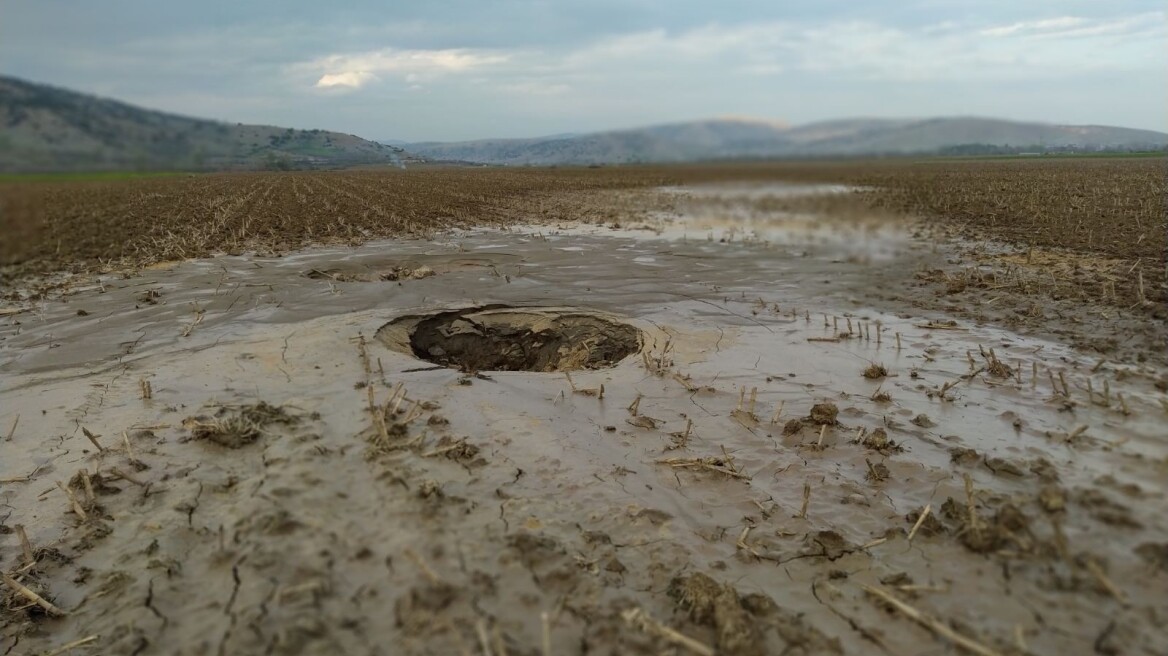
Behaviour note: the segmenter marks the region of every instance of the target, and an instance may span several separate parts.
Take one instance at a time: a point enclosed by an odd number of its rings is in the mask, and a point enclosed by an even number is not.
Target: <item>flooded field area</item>
[[[47,298],[9,303],[0,310],[0,569],[6,573],[0,654],[251,654],[345,653],[364,654],[1159,654],[1168,642],[1168,489],[1168,370],[1162,360],[1163,324],[1072,300],[1047,302],[1015,293],[1045,271],[973,262],[967,253],[1008,253],[1005,246],[940,236],[905,218],[798,201],[853,193],[849,185],[720,184],[654,188],[671,203],[618,219],[524,221],[509,228],[447,230],[425,238],[310,247],[278,257],[243,253],[172,262],[121,275],[81,275]],[[1121,332],[1135,334],[1108,357],[1083,345]],[[956,307],[946,290],[978,282],[985,293]]]

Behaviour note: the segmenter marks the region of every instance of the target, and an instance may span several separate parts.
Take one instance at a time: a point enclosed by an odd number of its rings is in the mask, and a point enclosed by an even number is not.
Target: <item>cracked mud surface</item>
[[[182,654],[479,654],[791,654],[948,653],[960,639],[995,653],[1157,654],[1163,649],[1168,603],[1163,370],[1155,361],[1105,360],[1057,340],[1030,337],[938,307],[916,273],[947,268],[950,251],[895,222],[777,228],[748,235],[683,215],[655,233],[577,226],[532,231],[456,233],[443,238],[307,250],[284,258],[221,257],[92,282],[31,312],[7,316],[0,330],[1,568],[60,614],[6,587],[0,602],[0,653],[38,653],[83,640],[69,653]],[[608,369],[562,373],[463,371],[432,366],[373,337],[394,317],[491,304],[583,307],[625,318],[644,333],[639,353]],[[427,268],[436,275],[360,275]]]

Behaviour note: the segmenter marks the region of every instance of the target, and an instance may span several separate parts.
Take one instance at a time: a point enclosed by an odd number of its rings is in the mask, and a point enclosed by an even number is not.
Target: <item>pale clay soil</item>
[[[1168,452],[1163,325],[1129,312],[1018,294],[1005,286],[962,295],[947,286],[992,246],[948,242],[904,220],[767,214],[755,202],[770,195],[840,191],[772,186],[670,190],[688,199],[717,196],[718,204],[678,202],[671,212],[642,211],[621,226],[547,225],[307,250],[279,258],[225,256],[82,280],[43,303],[4,306],[0,330],[0,568],[8,577],[0,604],[0,654],[1090,654],[1163,654],[1168,640],[1168,526],[1164,513]],[[467,356],[483,333],[502,351],[510,334],[555,346],[531,358],[541,371],[462,371],[418,359],[418,350],[445,365]],[[433,313],[482,306],[555,308],[535,317],[502,308],[430,318]],[[1096,337],[1114,339],[1109,355],[1088,350]]]

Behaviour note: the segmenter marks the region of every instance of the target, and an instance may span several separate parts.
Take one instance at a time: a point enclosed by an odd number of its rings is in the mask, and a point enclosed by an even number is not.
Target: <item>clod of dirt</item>
[[[590,545],[611,545],[613,542],[611,536],[601,531],[584,531],[582,535],[585,542]]]
[[[158,299],[161,298],[161,294],[156,290],[151,290],[142,291],[141,293],[135,297],[138,302],[150,305],[155,305],[158,303]]]
[[[715,620],[716,607],[723,596],[729,592],[728,587],[719,584],[706,574],[696,573],[686,577],[676,577],[670,582],[668,593],[682,609],[688,611],[691,619],[698,624],[707,625],[713,625]],[[736,595],[733,603],[737,605]]]
[[[815,404],[812,408],[808,420],[813,423],[819,425],[836,425],[839,411],[837,406],[833,403],[829,402]]]
[[[978,553],[988,553],[996,551],[1006,544],[1004,536],[992,526],[983,524],[974,526],[967,525],[961,536],[961,542],[968,550]]]
[[[742,656],[752,656],[765,654],[765,646],[757,624],[740,601],[738,593],[732,586],[719,584],[707,575],[700,573],[695,573],[686,577],[675,577],[670,584],[668,593],[682,609],[686,610],[695,623],[714,627],[717,635],[717,647],[718,653]]]
[[[850,543],[837,532],[829,530],[823,530],[806,535],[803,540],[804,548],[800,551],[801,555],[824,557],[831,561],[836,560],[844,555],[849,554],[857,550],[856,546]]]
[[[1044,458],[1039,457],[1031,461],[1029,465],[1029,471],[1039,477],[1043,482],[1050,483],[1058,482],[1059,478],[1058,473],[1054,465]]]
[[[913,424],[923,428],[929,428],[937,425],[925,414],[919,414],[911,420]]]
[[[1007,475],[1019,477],[1026,475],[1024,471],[1018,464],[1011,461],[997,457],[985,457],[984,462],[985,466],[997,475]]]
[[[627,569],[624,564],[619,561],[614,555],[608,559],[604,565],[605,572],[606,571],[618,574],[622,574],[627,571]]]
[[[902,571],[887,575],[880,578],[879,580],[882,585],[891,586],[899,586],[912,585],[914,581],[913,577],[906,572]]]
[[[298,423],[299,418],[289,414],[282,409],[262,401],[257,404],[244,406],[230,414],[226,408],[221,408],[213,420],[199,417],[188,417],[182,424],[190,429],[195,439],[211,441],[227,448],[238,449],[257,440],[262,434],[265,427],[271,424],[292,425]]]
[[[917,530],[917,535],[929,536],[941,534],[946,532],[945,526],[938,520],[935,514],[931,513],[924,518]],[[923,507],[908,513],[905,517],[906,522],[911,525],[915,525],[924,511]]]
[[[1041,507],[1048,513],[1055,513],[1065,510],[1066,504],[1066,494],[1062,489],[1055,485],[1047,485],[1041,489],[1038,495],[1038,500]]]
[[[990,519],[986,519],[976,512],[971,513],[968,506],[950,498],[942,505],[942,515],[958,522],[958,537],[965,548],[977,553],[991,553],[1011,545],[1023,552],[1030,551],[1034,545],[1034,540],[1030,530],[1030,519],[1014,505],[1007,503],[1001,505]]]
[[[869,379],[877,379],[884,378],[888,373],[887,368],[881,364],[871,363],[862,373],[862,377]]]
[[[382,327],[378,332],[378,338],[392,348],[409,352],[424,360],[466,371],[522,371],[551,372],[601,368],[611,366],[641,349],[641,332],[636,328],[603,314],[579,310],[551,308],[516,308],[490,306],[443,312],[423,317],[404,317]]]
[[[862,439],[862,445],[868,448],[876,451],[884,455],[898,451],[903,451],[903,447],[888,438],[887,433],[883,428],[876,428]]]
[[[473,464],[477,464],[480,448],[467,442],[466,438],[460,438],[456,439],[449,436],[443,436],[436,444],[436,449],[431,453],[434,455],[441,455],[446,458],[460,463],[466,465]]]
[[[881,482],[888,479],[891,475],[889,468],[884,463],[880,462],[874,463],[867,459],[865,460],[867,468],[866,479],[872,482]]]
[[[792,419],[784,424],[782,432],[787,436],[794,435],[800,432],[804,426],[800,419]]]
[[[1135,553],[1150,565],[1155,567],[1165,572],[1168,572],[1168,543],[1153,543],[1149,542],[1141,544],[1134,549]]]
[[[946,519],[960,521],[965,517],[968,511],[966,505],[950,497],[942,504],[940,512]]]
[[[426,499],[434,498],[439,500],[445,496],[440,484],[436,480],[424,480],[417,490],[416,494],[419,498]]]
[[[956,447],[949,450],[950,456],[950,460],[953,464],[968,465],[975,463],[981,458],[976,450],[964,447]]]

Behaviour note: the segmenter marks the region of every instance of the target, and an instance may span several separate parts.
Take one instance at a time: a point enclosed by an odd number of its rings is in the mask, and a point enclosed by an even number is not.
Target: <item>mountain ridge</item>
[[[1034,148],[1039,149],[1123,150],[1158,149],[1168,146],[1168,134],[1148,130],[1096,125],[1064,125],[969,116],[916,118],[844,118],[787,127],[767,121],[736,118],[700,120],[578,135],[569,138],[545,137],[530,139],[489,139],[459,142],[405,142],[402,148],[429,159],[512,165],[591,164],[692,161],[706,159],[784,157],[814,157],[959,153],[977,146],[985,150]]]
[[[793,126],[775,121],[735,117],[689,121],[591,133],[564,133],[529,139],[490,139],[456,142],[375,142],[339,132],[225,123],[142,108],[124,102],[0,75],[0,172],[43,172],[153,170],[243,170],[398,165],[416,155],[428,160],[507,165],[579,165],[761,158],[828,157],[915,154],[976,154],[1030,150],[1168,149],[1168,133],[1097,125],[1064,125],[975,117],[887,118],[844,118]]]
[[[399,163],[403,154],[401,149],[337,132],[220,122],[147,109],[121,101],[0,75],[0,172],[52,172],[138,170],[241,170],[340,167]]]

